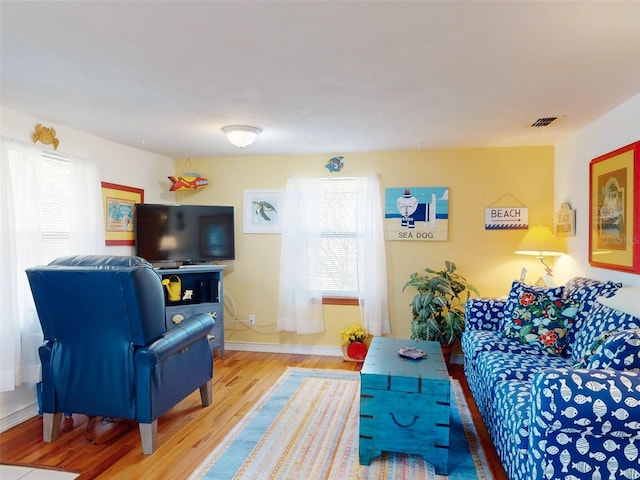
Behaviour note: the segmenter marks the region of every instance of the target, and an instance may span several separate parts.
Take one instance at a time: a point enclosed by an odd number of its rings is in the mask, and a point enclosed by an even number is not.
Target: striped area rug
[[[263,479],[296,480],[370,480],[445,480],[490,480],[491,475],[481,448],[459,384],[452,379],[452,403],[449,469],[449,476],[436,475],[432,466],[424,461],[420,456],[386,453],[372,460],[370,466],[360,466],[358,456],[359,402],[359,373],[350,371],[289,368],[275,384],[191,476],[189,480],[248,480]]]

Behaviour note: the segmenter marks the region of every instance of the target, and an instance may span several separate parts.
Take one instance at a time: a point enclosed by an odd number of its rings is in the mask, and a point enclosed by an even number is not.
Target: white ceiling
[[[0,1],[1,31],[1,102],[6,107],[131,146],[175,157],[313,153],[339,154],[368,151],[553,144],[640,92],[640,1],[442,1],[101,1]],[[228,144],[220,128],[230,124],[249,124],[265,130],[253,145],[242,150]],[[548,116],[563,117],[554,125],[542,129],[528,127],[536,118]]]

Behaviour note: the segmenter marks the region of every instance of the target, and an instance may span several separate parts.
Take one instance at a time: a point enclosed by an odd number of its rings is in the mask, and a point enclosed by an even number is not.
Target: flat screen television
[[[223,260],[235,259],[234,222],[234,211],[233,206],[187,205],[136,204],[135,215],[135,250],[137,255],[158,266],[187,264],[210,263]]]

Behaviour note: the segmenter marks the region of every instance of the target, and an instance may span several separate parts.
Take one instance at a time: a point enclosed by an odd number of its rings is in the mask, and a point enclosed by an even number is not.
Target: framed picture
[[[448,229],[449,215],[448,211],[449,195],[449,187],[393,187],[385,189],[385,240],[412,241],[446,241],[448,237]]]
[[[120,245],[134,245],[135,240],[134,231],[134,220],[135,204],[144,202],[144,189],[114,184],[106,182],[101,182],[105,225],[105,244],[109,246]]]
[[[280,212],[282,207],[283,197],[284,190],[271,189],[267,190],[244,190],[243,227],[243,233],[260,234],[281,233],[282,229],[281,218]]]
[[[639,274],[640,268],[640,141],[638,141],[592,160],[590,164],[590,198],[589,261],[592,266]]]

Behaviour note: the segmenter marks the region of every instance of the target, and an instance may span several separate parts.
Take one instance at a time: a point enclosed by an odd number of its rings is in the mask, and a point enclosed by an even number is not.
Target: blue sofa
[[[462,338],[465,372],[472,393],[510,480],[539,479],[640,479],[640,318],[606,306],[609,297],[613,298],[621,284],[574,277],[564,287],[542,288],[514,282],[508,298],[492,299],[471,299],[466,306],[466,328]]]

